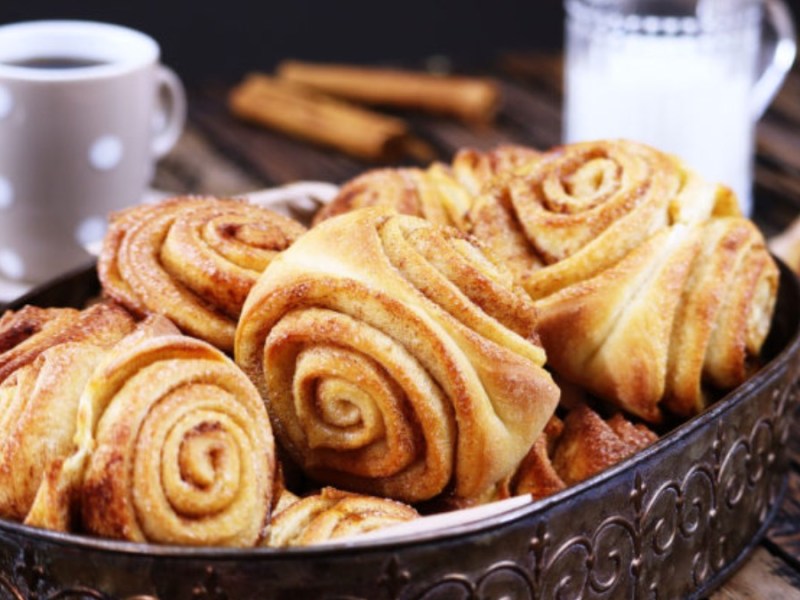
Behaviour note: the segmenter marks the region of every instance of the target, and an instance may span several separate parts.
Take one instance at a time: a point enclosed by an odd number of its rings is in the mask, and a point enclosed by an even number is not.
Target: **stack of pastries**
[[[746,379],[755,367],[774,310],[778,273],[758,230],[740,214],[729,189],[702,180],[674,157],[628,141],[602,141],[538,151],[519,146],[460,151],[450,165],[370,171],[343,185],[340,194],[307,225],[239,200],[187,196],[114,214],[97,267],[103,296],[86,309],[25,307],[0,317],[0,516],[43,527],[135,541],[187,545],[282,546],[314,544],[386,527],[430,513],[528,493],[537,499],[557,492],[641,450],[678,419],[688,418]]]

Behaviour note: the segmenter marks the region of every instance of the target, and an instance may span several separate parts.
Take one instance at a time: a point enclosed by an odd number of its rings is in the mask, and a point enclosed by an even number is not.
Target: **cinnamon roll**
[[[294,220],[244,201],[206,197],[180,197],[152,205],[139,205],[115,215],[105,239],[98,264],[99,277],[105,293],[139,316],[155,312],[167,316],[184,331],[227,351],[232,349],[236,321],[246,296],[258,276],[274,257],[305,231],[304,227]]]
[[[505,177],[524,165],[537,161],[543,153],[524,146],[516,145],[501,145],[491,150],[484,152],[469,148],[458,151],[455,156],[452,163],[452,170],[456,179],[463,186],[474,196],[478,196],[498,177]]]
[[[656,232],[675,222],[699,222],[714,214],[735,214],[738,210],[727,188],[706,182],[689,170],[677,159],[644,145],[621,140],[574,144],[554,149],[529,162],[506,178],[497,180],[495,186],[477,200],[469,216],[473,234],[484,242],[522,277],[523,285],[533,298],[540,298],[571,284],[588,278],[613,265]]]
[[[275,471],[275,457],[270,423],[257,390],[229,358],[205,342],[169,332],[170,325],[158,324],[158,317],[144,334],[140,331],[120,343],[92,374],[81,397],[75,441],[77,449],[47,480],[37,498],[27,523],[42,526],[64,525],[71,511],[78,512],[82,529],[101,536],[135,541],[190,545],[253,546],[263,537],[268,523]]]
[[[42,308],[28,305],[16,311],[8,310],[0,318],[0,383],[16,370],[32,362],[43,352],[49,348],[66,342],[85,342],[102,347],[110,347],[134,328],[134,320],[128,312],[118,305],[108,302],[102,302],[83,310],[71,308]]]
[[[268,267],[247,299],[236,333],[235,359],[263,394],[278,437],[293,459],[316,480],[347,489],[412,502],[431,498],[447,488],[461,498],[475,497],[510,473],[545,426],[558,401],[558,390],[543,367],[545,356],[536,336],[536,311],[508,273],[488,259],[472,237],[378,207],[345,214],[319,224]]]
[[[658,439],[656,434],[645,426],[633,423],[618,413],[606,420],[586,405],[582,405],[569,412],[565,419],[563,432],[560,436],[553,452],[553,465],[555,470],[567,485],[573,485],[602,471],[652,444]]]
[[[440,225],[454,226],[462,230],[466,229],[465,217],[473,201],[471,194],[455,179],[449,168],[437,163],[425,170],[414,168],[389,168],[370,170],[346,183],[335,198],[328,204],[322,207],[314,217],[314,225],[334,216],[369,206],[385,206],[404,214],[419,217]]]
[[[731,190],[705,181],[675,158],[633,141],[616,140],[575,144],[557,148],[523,164],[506,178],[498,178],[476,201],[469,215],[473,233],[514,271],[540,311],[540,332],[551,366],[559,375],[647,421],[659,421],[663,405],[684,418],[702,410],[709,400],[708,387],[727,390],[743,382],[765,338],[775,301],[777,271],[756,228],[741,216]]]
[[[540,315],[540,333],[551,365],[563,376],[649,422],[661,421],[663,405],[684,418],[701,410],[711,399],[705,389],[729,390],[745,380],[767,334],[777,292],[778,272],[755,225],[740,217],[711,219],[701,224],[671,226],[652,236],[618,263],[594,277],[569,286],[536,302]]]
[[[26,519],[47,470],[70,454],[76,427],[79,399],[89,377],[106,352],[99,347],[85,342],[68,342],[52,346],[42,352],[30,363],[16,370],[0,384],[0,404],[3,408],[0,418],[0,516],[20,522]]]
[[[510,483],[510,495],[531,493],[536,499],[546,497],[597,474],[652,444],[658,439],[657,435],[644,425],[630,421],[618,412],[608,419],[604,419],[593,409],[585,404],[579,404],[568,412],[564,421],[554,418],[520,465]]]
[[[411,507],[393,500],[350,493],[330,488],[323,488],[319,493],[296,500],[275,514],[271,523],[269,536],[265,545],[276,547],[307,546],[339,539],[348,538],[419,518],[419,514]]]

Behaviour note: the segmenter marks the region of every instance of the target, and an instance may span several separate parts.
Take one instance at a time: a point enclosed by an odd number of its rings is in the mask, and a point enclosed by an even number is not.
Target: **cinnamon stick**
[[[228,98],[229,108],[237,117],[266,126],[309,141],[340,150],[358,158],[374,161],[398,158],[404,155],[410,155],[421,160],[431,160],[433,152],[427,144],[411,135],[404,120],[378,114],[329,97],[292,82],[281,80],[260,74],[251,74],[231,91]]]
[[[345,65],[307,63],[298,61],[286,61],[279,65],[277,73],[280,78],[302,84],[335,96],[362,103],[416,109],[453,116],[469,122],[488,122],[493,118],[500,100],[499,89],[495,83],[487,79],[438,75],[385,68],[360,67]]]

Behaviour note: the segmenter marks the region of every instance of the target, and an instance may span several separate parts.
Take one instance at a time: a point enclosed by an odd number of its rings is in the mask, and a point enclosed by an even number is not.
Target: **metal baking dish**
[[[333,600],[436,599],[698,598],[707,594],[737,568],[762,537],[784,494],[787,467],[786,444],[800,395],[800,290],[797,279],[782,264],[780,292],[772,331],[764,349],[765,366],[748,381],[694,419],[676,428],[644,451],[593,478],[546,499],[445,531],[389,541],[352,541],[339,546],[288,550],[195,548],[143,545],[39,530],[0,520],[0,597],[18,599],[226,600],[324,598]],[[99,291],[94,269],[89,266],[38,289],[10,305],[79,306]]]

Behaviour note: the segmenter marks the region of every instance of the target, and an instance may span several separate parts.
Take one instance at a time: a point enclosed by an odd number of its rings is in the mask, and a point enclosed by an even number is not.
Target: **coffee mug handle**
[[[765,22],[774,30],[776,39],[765,68],[753,88],[751,109],[753,120],[757,121],[765,112],[780,88],[788,72],[791,68],[797,52],[796,35],[793,19],[788,7],[783,0],[765,0],[764,4],[765,14]]]
[[[170,151],[182,133],[186,118],[187,106],[185,91],[177,75],[167,67],[159,65],[157,73],[157,88],[158,92],[157,109],[161,111],[159,122],[163,124],[157,131],[152,143],[152,150],[156,158],[162,157]]]

